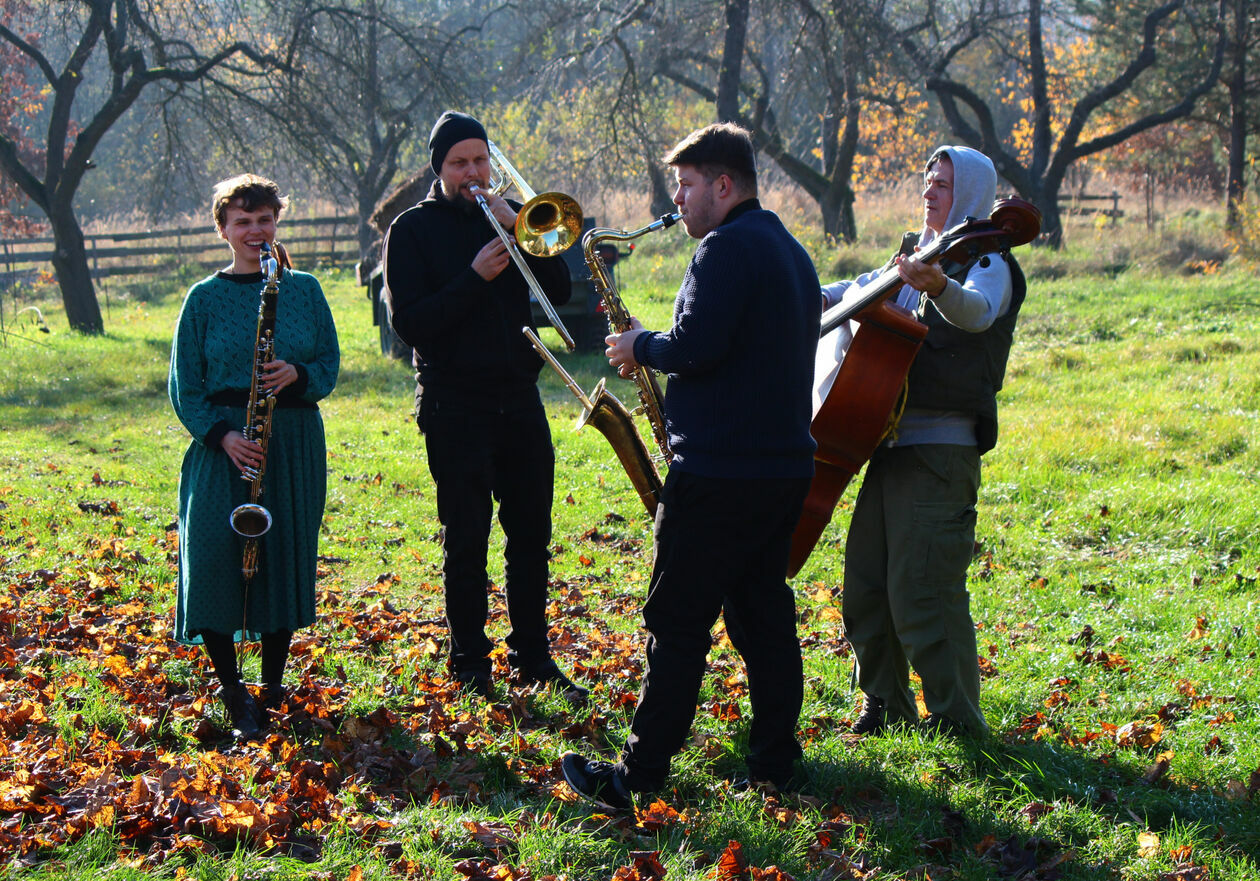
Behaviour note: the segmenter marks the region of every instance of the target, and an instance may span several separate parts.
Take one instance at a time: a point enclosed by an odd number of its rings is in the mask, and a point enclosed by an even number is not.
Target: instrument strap
[[[886,443],[895,443],[898,438],[899,423],[905,410],[908,401],[909,383],[908,374],[903,380],[900,396],[886,427],[876,444],[877,447]]]

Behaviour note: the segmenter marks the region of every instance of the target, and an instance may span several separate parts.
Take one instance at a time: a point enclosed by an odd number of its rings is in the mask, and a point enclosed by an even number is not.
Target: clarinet
[[[257,571],[258,557],[258,539],[270,529],[273,521],[271,513],[259,503],[276,399],[273,392],[263,389],[263,365],[274,360],[274,337],[278,289],[279,265],[270,245],[264,242],[261,247],[260,262],[265,281],[261,292],[253,359],[251,384],[243,434],[245,439],[256,443],[262,448],[263,456],[258,466],[244,469],[242,478],[250,483],[249,502],[236,507],[230,514],[230,527],[245,539],[242,562],[242,571],[247,592],[250,581]]]

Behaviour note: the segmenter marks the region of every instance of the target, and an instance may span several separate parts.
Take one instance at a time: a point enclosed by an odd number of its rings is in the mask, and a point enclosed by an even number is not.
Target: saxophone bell
[[[261,505],[253,503],[245,503],[236,507],[230,514],[230,525],[234,532],[245,538],[257,538],[265,534],[271,528],[273,521],[271,513]]]
[[[663,483],[652,457],[634,425],[631,415],[624,406],[605,386],[605,380],[601,379],[593,393],[588,397],[577,383],[529,327],[525,326],[521,330],[539,354],[556,372],[578,399],[583,409],[574,427],[577,431],[589,424],[602,433],[610,443],[649,515],[655,518]]]

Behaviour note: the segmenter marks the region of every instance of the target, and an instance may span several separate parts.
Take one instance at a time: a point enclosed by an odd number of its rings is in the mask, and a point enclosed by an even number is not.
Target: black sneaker
[[[748,776],[732,780],[730,786],[731,791],[741,793],[755,791],[770,794],[778,793],[784,789],[772,780],[760,779]]]
[[[576,753],[570,752],[562,755],[561,768],[566,782],[578,795],[600,807],[610,811],[632,811],[634,807],[633,797],[625,786],[623,778],[612,763],[600,760],[589,760]]]
[[[765,769],[760,768],[756,771],[749,770],[743,777],[731,777],[731,790],[737,792],[759,791],[769,793],[798,791],[806,785],[807,779],[803,766],[795,763],[791,768],[777,773],[766,773]]]
[[[552,658],[548,658],[542,662],[531,667],[517,668],[516,675],[519,681],[524,685],[539,684],[561,690],[565,697],[571,700],[577,701],[586,699],[589,693],[588,689],[575,683],[564,674]]]
[[[481,670],[467,670],[456,673],[456,680],[462,690],[487,700],[491,699],[493,695],[491,674],[487,671]]]
[[[887,728],[888,724],[885,700],[871,695],[865,695],[861,713],[858,718],[853,724],[851,729],[854,734],[861,735],[869,735],[878,734]]]

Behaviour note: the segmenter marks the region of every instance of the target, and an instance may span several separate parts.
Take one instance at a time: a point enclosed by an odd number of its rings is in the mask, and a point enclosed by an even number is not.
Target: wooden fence
[[[204,226],[149,230],[137,232],[95,233],[84,235],[92,277],[159,274],[180,266],[195,266],[207,270],[224,266],[230,261],[227,244],[210,228]],[[357,217],[326,216],[309,218],[283,218],[280,238],[297,267],[308,269],[317,265],[348,265],[358,262]],[[18,281],[33,281],[43,272],[51,273],[52,237],[37,237],[26,239],[0,239],[0,290]]]
[[[1121,196],[1117,191],[1111,193],[1098,195],[1082,193],[1070,194],[1061,197],[1061,201],[1065,204],[1065,213],[1080,215],[1095,214],[1102,215],[1113,220],[1124,216],[1124,211],[1119,207]],[[1080,203],[1110,203],[1110,207],[1097,207],[1087,204]]]

